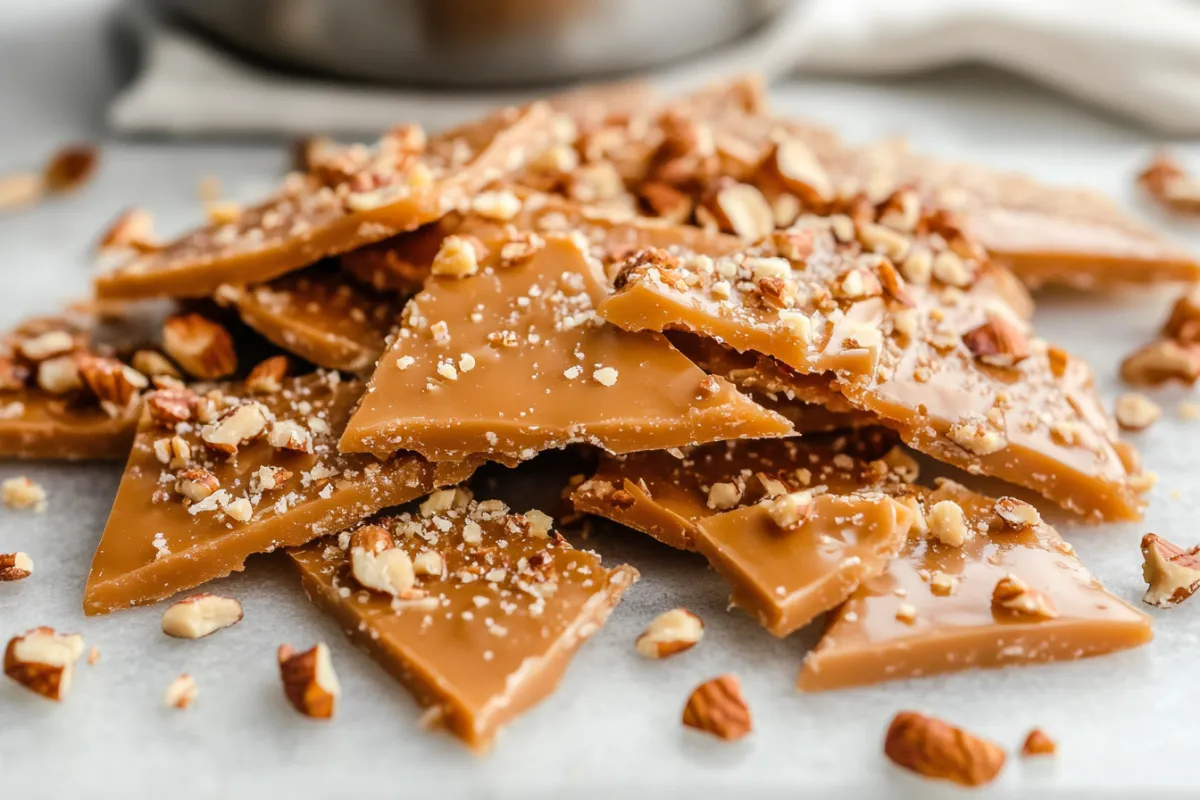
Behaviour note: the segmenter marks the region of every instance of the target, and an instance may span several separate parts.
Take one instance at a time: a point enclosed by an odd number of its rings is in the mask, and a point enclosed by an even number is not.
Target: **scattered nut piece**
[[[149,385],[148,379],[141,373],[115,359],[84,354],[77,358],[78,374],[100,402],[103,409],[113,418],[119,417],[127,411],[141,390]]]
[[[30,577],[33,571],[33,561],[25,552],[10,553],[0,554],[0,582],[18,581]]]
[[[88,182],[93,175],[98,164],[98,149],[91,145],[82,144],[63,147],[54,153],[44,168],[42,179],[47,190],[52,193],[64,193],[78,189]]]
[[[18,347],[21,354],[30,361],[39,362],[57,356],[63,355],[76,349],[78,344],[74,336],[64,330],[51,330],[21,341]]]
[[[1019,530],[1040,525],[1042,521],[1038,510],[1030,504],[1012,497],[1005,496],[998,499],[994,506],[994,510],[1010,529]]]
[[[712,679],[698,686],[689,697],[682,715],[683,724],[728,741],[740,739],[752,731],[750,711],[741,693],[740,682],[736,676],[729,674]]]
[[[1055,755],[1057,748],[1056,742],[1039,728],[1035,728],[1030,731],[1025,739],[1021,749],[1021,757],[1026,758],[1036,756],[1046,756]]]
[[[885,736],[884,754],[897,766],[928,778],[950,781],[968,787],[982,786],[992,782],[1000,773],[1006,760],[1006,753],[999,745],[975,736],[960,728],[916,712],[904,711],[894,717]]]
[[[776,172],[790,191],[798,196],[808,206],[820,205],[832,198],[833,193],[830,178],[809,146],[797,138],[790,138],[778,143],[773,154],[773,161]]]
[[[748,184],[738,183],[729,183],[718,190],[704,202],[704,208],[711,216],[719,228],[748,240],[758,240],[770,234],[775,228],[774,213],[769,203],[758,188]]]
[[[1200,545],[1186,550],[1154,534],[1145,534],[1141,542],[1141,549],[1144,560],[1143,577],[1149,587],[1142,600],[1146,603],[1163,609],[1180,603],[1192,596],[1200,586]]]
[[[153,350],[139,350],[134,353],[131,362],[133,368],[144,375],[155,377],[166,376],[176,378],[182,377],[179,372],[165,355]]]
[[[1170,153],[1161,151],[1154,154],[1150,162],[1137,176],[1137,182],[1155,202],[1167,210],[1182,215],[1193,215],[1200,214],[1200,182],[1193,178]]]
[[[726,510],[736,507],[741,500],[742,492],[735,484],[726,482],[716,482],[709,489],[707,500],[707,506],[714,509]]]
[[[240,447],[252,441],[264,432],[269,422],[270,411],[259,402],[249,402],[238,406],[226,413],[215,422],[204,427],[201,431],[201,439],[210,448],[218,452],[230,455],[236,454]],[[273,435],[279,422],[271,429]]]
[[[432,263],[431,273],[436,276],[441,276],[461,278],[475,275],[479,269],[479,260],[485,250],[482,243],[473,236],[451,235],[444,239]]]
[[[1148,427],[1160,418],[1162,411],[1160,406],[1141,393],[1132,392],[1123,394],[1118,398],[1115,407],[1115,417],[1120,427],[1127,431],[1140,431]]]
[[[964,512],[960,505],[952,500],[943,500],[933,505],[926,517],[930,532],[937,540],[949,546],[960,547],[973,536],[973,531],[967,526]]]
[[[1193,385],[1200,376],[1200,355],[1170,339],[1163,339],[1142,347],[1124,359],[1121,365],[1120,372],[1122,379],[1131,385],[1148,386],[1155,386],[1169,381],[1176,380]]]
[[[129,251],[148,252],[157,248],[154,242],[154,222],[150,212],[142,208],[135,207],[124,210],[109,226],[101,236],[96,247],[100,252],[113,251]]]
[[[10,639],[4,655],[4,671],[7,676],[31,691],[53,700],[61,701],[70,689],[75,664],[83,653],[84,645],[83,638],[76,634],[67,635],[59,634],[52,628],[42,626]]]
[[[422,551],[413,558],[413,568],[416,575],[429,576],[441,576],[445,570],[445,565],[444,560],[441,554],[435,551]]]
[[[191,419],[199,403],[199,398],[194,392],[185,388],[158,389],[147,395],[145,403],[148,411],[154,422],[163,427],[173,429],[177,423],[185,422]]]
[[[548,538],[554,526],[554,521],[551,516],[537,509],[532,509],[523,514],[529,523],[529,535],[539,538]]]
[[[191,313],[167,318],[163,326],[163,349],[186,372],[197,379],[208,380],[229,376],[237,369],[238,362],[232,337],[223,326],[198,314]]]
[[[295,421],[283,420],[274,422],[267,437],[268,444],[277,449],[281,449],[307,453],[313,452],[313,436],[309,430]]]
[[[89,666],[93,666],[99,662],[101,657],[101,652],[97,645],[92,644],[89,648],[86,661]]]
[[[412,590],[415,584],[415,570],[412,560],[404,550],[396,547],[390,533],[378,525],[365,525],[351,536],[350,547],[352,573],[356,581],[365,588],[388,594],[394,597],[400,597]]]
[[[267,358],[252,368],[245,380],[245,386],[247,391],[258,394],[273,394],[282,390],[282,383],[288,372],[289,366],[288,358],[282,355],[278,355]]]
[[[992,366],[1011,367],[1029,357],[1030,351],[1027,337],[1016,325],[999,315],[990,315],[985,323],[963,334],[962,340],[972,354],[981,361]]]
[[[36,513],[43,513],[46,508],[46,493],[43,487],[26,476],[20,476],[4,480],[0,487],[0,499],[7,507],[24,510],[32,510]]]
[[[334,671],[327,646],[322,642],[307,651],[298,654],[290,645],[280,645],[277,655],[284,691],[289,702],[300,713],[311,718],[329,719],[333,716],[337,700],[341,692],[340,685]]]
[[[178,638],[193,639],[203,638],[221,629],[233,626],[243,619],[243,609],[241,603],[235,599],[207,593],[200,593],[185,598],[173,604],[164,611],[161,621],[162,630],[167,635]]]
[[[164,702],[166,706],[183,710],[189,707],[196,697],[198,690],[195,680],[188,673],[183,673],[174,679],[168,686],[164,695]]]
[[[45,359],[37,365],[37,376],[36,380],[39,387],[50,394],[60,396],[76,391],[84,387],[78,359],[72,355],[65,355]]]
[[[211,224],[222,225],[228,225],[236,223],[243,213],[243,206],[235,201],[217,199],[205,202],[204,207],[206,217]]]
[[[767,505],[767,513],[780,528],[787,530],[802,524],[811,511],[813,498],[812,491],[806,490],[784,494],[776,498]]]
[[[993,590],[992,605],[994,612],[1008,613],[1036,619],[1055,619],[1058,614],[1050,597],[1045,593],[1030,587],[1014,575],[1009,574],[999,580]]]
[[[653,659],[661,659],[687,650],[695,646],[702,639],[704,628],[703,621],[696,615],[682,608],[676,608],[661,614],[654,619],[637,639],[635,645],[637,652],[643,656]]]

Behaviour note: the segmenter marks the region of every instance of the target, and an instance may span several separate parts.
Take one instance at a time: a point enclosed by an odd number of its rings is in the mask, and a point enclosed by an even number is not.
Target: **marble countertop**
[[[97,666],[81,666],[70,698],[59,707],[0,680],[0,795],[15,797],[367,797],[381,795],[504,797],[656,796],[927,797],[941,790],[893,771],[881,755],[882,734],[895,711],[911,707],[942,716],[1015,748],[1029,727],[1041,726],[1060,742],[1060,755],[1049,764],[1013,763],[984,797],[1183,797],[1198,791],[1192,763],[1200,732],[1188,711],[1200,652],[1200,619],[1194,606],[1156,612],[1156,640],[1140,650],[1085,662],[950,676],[821,695],[800,695],[792,686],[812,631],[778,642],[725,604],[725,587],[698,557],[681,555],[631,533],[594,537],[587,542],[614,563],[627,558],[644,576],[602,631],[583,648],[556,695],[507,728],[488,757],[473,756],[450,737],[419,731],[417,705],[307,601],[287,564],[272,556],[252,559],[246,571],[210,587],[243,600],[247,617],[237,627],[198,642],[170,640],[159,632],[159,607],[84,620],[80,607],[81,587],[119,477],[117,465],[0,464],[0,479],[26,473],[47,486],[51,503],[43,516],[0,509],[0,551],[26,550],[38,565],[29,582],[0,586],[0,639],[43,623],[81,633],[103,653]],[[146,205],[168,232],[200,218],[199,180],[215,174],[234,198],[260,195],[284,170],[286,147],[276,142],[117,141],[106,136],[98,121],[117,80],[101,24],[111,2],[67,0],[55,4],[17,3],[0,11],[0,172],[37,165],[58,143],[100,139],[103,163],[97,179],[79,195],[0,220],[1,325],[85,294],[91,243],[106,222],[124,205]],[[1042,179],[1103,189],[1133,206],[1130,175],[1153,143],[1147,135],[1029,85],[969,69],[890,84],[799,81],[775,91],[779,109],[832,124],[853,140],[907,134],[918,149],[1029,171]],[[1175,409],[1186,392],[1161,392],[1164,420],[1135,438],[1148,466],[1162,476],[1144,523],[1088,527],[1064,520],[1059,527],[1083,560],[1117,595],[1136,603],[1142,591],[1138,537],[1149,530],[1188,544],[1197,540],[1200,423],[1182,421]],[[1042,334],[1092,360],[1105,400],[1116,398],[1116,363],[1158,326],[1170,292],[1125,292],[1101,298],[1054,292],[1041,297],[1037,318]],[[280,692],[273,651],[282,641],[306,646],[317,639],[329,642],[345,693],[335,720],[321,725],[296,717]],[[707,677],[730,671],[741,675],[757,731],[742,743],[726,746],[683,731],[677,719],[688,692]],[[706,641],[686,656],[655,664],[636,657],[631,642],[654,613],[683,604],[707,621]],[[201,694],[186,714],[161,707],[162,690],[182,670],[196,677]],[[1200,148],[1182,142],[1181,153],[1200,159]]]

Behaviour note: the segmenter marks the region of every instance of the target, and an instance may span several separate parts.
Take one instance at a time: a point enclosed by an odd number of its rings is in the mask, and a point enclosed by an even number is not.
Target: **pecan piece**
[[[318,643],[312,648],[299,654],[289,645],[280,645],[277,655],[285,695],[292,706],[300,713],[311,718],[326,719],[333,717],[337,700],[341,692],[339,682],[333,668],[328,648],[324,643]]]
[[[246,377],[245,384],[247,391],[259,394],[273,394],[281,391],[283,379],[288,375],[289,363],[287,356],[278,355],[267,358],[255,366]]]
[[[1200,355],[1190,347],[1185,347],[1171,339],[1163,339],[1145,346],[1128,356],[1121,364],[1120,373],[1123,380],[1133,385],[1154,386],[1173,380],[1177,380],[1190,385],[1195,383],[1200,374]]]
[[[238,362],[232,337],[224,327],[198,314],[190,313],[167,318],[163,326],[163,347],[166,352],[184,371],[198,379],[207,380],[228,376],[236,370]]]
[[[992,598],[993,614],[1014,615],[1037,620],[1055,619],[1058,615],[1053,603],[1048,595],[1027,585],[1019,578],[1010,574],[1000,579],[994,587]]]
[[[661,614],[653,620],[636,640],[635,647],[640,655],[653,659],[661,659],[691,649],[703,638],[704,624],[699,617],[685,609],[677,608]]]
[[[897,766],[928,778],[950,781],[968,787],[982,786],[992,782],[1000,773],[1006,760],[1006,753],[1000,746],[940,720],[910,711],[903,711],[894,717],[885,737],[884,754]]]
[[[100,401],[102,408],[112,417],[119,417],[128,409],[141,390],[147,387],[149,383],[148,379],[141,373],[115,359],[87,354],[82,354],[77,359],[78,369],[82,380]]]
[[[1146,603],[1163,609],[1178,604],[1192,596],[1200,586],[1200,546],[1185,549],[1150,532],[1144,536],[1141,543],[1141,550],[1144,558],[1143,577],[1149,587],[1142,600]]]
[[[0,582],[23,580],[31,575],[33,570],[33,561],[25,552],[10,553],[0,554]]]
[[[6,675],[26,688],[49,699],[60,701],[66,696],[71,684],[75,664],[83,653],[84,641],[78,634],[66,635],[59,634],[52,628],[43,626],[29,631],[13,638],[8,642],[4,657],[4,671]]]
[[[994,366],[1011,367],[1028,357],[1030,353],[1027,337],[1016,325],[999,315],[989,315],[988,320],[979,326],[963,334],[963,342],[976,358],[984,363]]]
[[[153,391],[146,397],[146,407],[152,420],[162,426],[172,428],[178,423],[190,420],[195,412],[199,398],[192,390],[184,388],[169,388]]]
[[[683,724],[727,741],[738,740],[752,731],[750,711],[741,693],[740,682],[736,676],[728,674],[712,679],[698,686],[689,697],[682,715]]]
[[[43,179],[46,189],[52,193],[63,193],[73,191],[83,186],[93,175],[98,164],[98,151],[95,146],[84,144],[63,147],[54,153],[44,168]]]

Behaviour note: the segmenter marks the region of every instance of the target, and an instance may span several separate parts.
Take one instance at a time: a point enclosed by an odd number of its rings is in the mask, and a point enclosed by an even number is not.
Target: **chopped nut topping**
[[[312,433],[297,422],[289,420],[278,420],[273,423],[267,436],[268,444],[277,449],[289,450],[298,452],[311,453],[314,447]]]
[[[1152,533],[1144,536],[1141,543],[1141,549],[1144,560],[1143,577],[1149,587],[1142,600],[1146,603],[1163,609],[1178,604],[1192,596],[1200,586],[1200,545],[1186,550]]]
[[[894,717],[887,732],[884,748],[885,755],[897,766],[928,778],[951,781],[963,786],[973,787],[985,785],[993,781],[1003,768],[1006,758],[1004,750],[994,743],[977,737],[960,728],[916,712],[904,711]]]
[[[606,387],[611,387],[615,385],[618,379],[618,372],[615,368],[609,367],[604,367],[595,370],[592,375],[593,379],[598,383]]]
[[[965,420],[952,425],[948,432],[949,438],[960,446],[979,456],[989,455],[1004,449],[1007,445],[1007,441],[1004,435],[990,427],[984,421],[974,420]]]
[[[749,709],[741,693],[740,681],[732,674],[717,677],[698,686],[689,697],[683,712],[682,721],[684,725],[710,734],[727,741],[740,739],[752,731],[752,727]]]
[[[994,611],[1003,611],[1022,616],[1038,619],[1052,619],[1059,616],[1049,596],[1028,586],[1016,576],[1008,575],[998,581],[993,591],[992,604]]]
[[[51,627],[39,627],[11,639],[8,643],[4,657],[4,674],[28,689],[49,699],[59,701],[66,697],[71,684],[75,665],[84,651],[84,642],[82,637],[76,634],[67,635],[59,634]]]
[[[1025,739],[1021,749],[1021,756],[1025,758],[1036,756],[1050,756],[1056,754],[1057,746],[1054,740],[1037,727],[1030,731]]]
[[[311,718],[327,719],[332,717],[341,691],[339,682],[333,668],[328,648],[324,643],[319,643],[307,651],[298,654],[290,645],[281,645],[277,654],[284,691],[289,702],[300,713]]]
[[[139,350],[134,353],[131,363],[134,369],[144,375],[152,377],[167,376],[180,379],[180,373],[166,357],[156,351],[150,350]]]
[[[1160,418],[1162,411],[1160,406],[1141,393],[1132,392],[1121,395],[1117,400],[1115,408],[1115,416],[1119,425],[1123,430],[1132,431],[1144,430]]]
[[[967,526],[964,512],[960,505],[952,500],[943,500],[933,505],[927,517],[930,533],[939,541],[946,545],[954,547],[960,547],[973,536],[973,531]]]
[[[281,355],[277,355],[266,359],[255,366],[246,377],[245,386],[247,391],[257,394],[273,394],[279,392],[282,387],[282,383],[288,372],[289,364],[288,357]]]
[[[806,206],[818,206],[833,198],[832,185],[828,175],[811,149],[802,140],[791,138],[778,143],[773,154],[773,162],[776,171],[790,192],[797,194]]]
[[[391,534],[377,525],[367,525],[355,532],[351,539],[351,560],[353,577],[365,588],[399,597],[409,592],[415,586],[415,570],[411,558],[404,550],[395,547]]]
[[[208,636],[217,631],[235,625],[243,619],[243,609],[241,603],[236,599],[205,593],[189,596],[169,606],[162,615],[161,624],[164,633],[175,638],[197,639]]]
[[[250,402],[239,405],[227,412],[215,422],[205,426],[201,432],[201,439],[209,447],[218,452],[230,455],[236,454],[239,447],[262,435],[270,419],[270,412],[259,402]],[[271,437],[275,436],[275,429],[281,423],[276,423],[271,432]]]
[[[217,491],[220,487],[219,481],[215,475],[205,469],[187,469],[178,476],[175,485],[175,490],[189,500],[196,502],[202,501]]]
[[[99,357],[85,354],[79,356],[77,361],[78,373],[88,387],[100,401],[102,406],[110,416],[117,417],[122,415],[129,407],[140,391],[149,385],[148,379],[139,372],[115,359]]]
[[[40,388],[53,395],[64,395],[82,388],[83,382],[78,359],[73,355],[68,355],[49,358],[37,365],[37,383]]]
[[[194,700],[198,692],[198,688],[194,679],[189,674],[185,673],[175,678],[168,686],[164,695],[164,704],[169,707],[173,707],[182,710],[188,708]]]
[[[436,491],[430,494],[426,500],[420,504],[420,514],[424,517],[431,517],[455,508],[462,508],[467,506],[472,498],[469,491],[461,487],[456,487]]]
[[[97,148],[91,145],[82,144],[63,147],[54,153],[44,168],[43,181],[48,191],[52,193],[64,193],[74,191],[88,182],[94,174],[99,158]]]
[[[445,238],[433,261],[431,269],[433,275],[462,278],[477,274],[479,267],[479,259],[483,251],[483,245],[475,237],[456,235],[452,235]]]
[[[1004,367],[1011,367],[1029,357],[1030,351],[1027,337],[1016,325],[999,315],[989,315],[987,322],[965,333],[962,338],[965,345],[980,361],[993,366]]]
[[[741,499],[742,491],[734,484],[726,482],[717,482],[712,485],[709,491],[707,502],[708,507],[721,510],[727,510],[737,506]]]
[[[185,371],[197,379],[208,380],[229,376],[237,369],[238,362],[232,338],[224,327],[198,314],[191,313],[167,318],[163,326],[163,345],[165,352]]]
[[[60,330],[52,330],[21,341],[18,348],[22,356],[31,361],[38,362],[73,351],[77,346],[76,338],[66,331]]]
[[[33,571],[33,561],[26,553],[22,552],[0,554],[0,582],[17,581],[30,577]]]
[[[658,615],[637,639],[635,645],[637,652],[643,656],[653,659],[661,659],[687,650],[695,646],[702,639],[704,627],[702,620],[694,614],[682,608],[676,608]]]
[[[1194,353],[1192,349],[1187,349],[1172,340],[1163,339],[1139,349],[1126,358],[1121,365],[1121,376],[1127,383],[1144,386],[1155,386],[1172,380],[1176,380],[1193,385],[1200,376],[1200,354]]]
[[[173,429],[176,424],[190,420],[197,406],[199,399],[191,390],[182,388],[158,389],[146,397],[146,405],[151,417],[158,425]]]
[[[32,510],[38,513],[45,511],[47,504],[47,496],[43,487],[26,476],[20,476],[4,480],[0,487],[0,499],[7,507],[24,510]]]
[[[441,576],[445,570],[445,565],[443,557],[440,553],[433,551],[424,551],[413,557],[413,566],[415,574],[421,576]]]
[[[529,523],[529,535],[540,538],[547,538],[553,529],[554,521],[551,516],[537,509],[528,510],[524,515]]]
[[[999,517],[1003,520],[1007,527],[1014,530],[1021,530],[1040,525],[1042,521],[1040,514],[1036,508],[1030,504],[1012,497],[1001,497],[996,501],[994,509]]]
[[[1137,177],[1138,184],[1160,205],[1169,211],[1183,215],[1195,215],[1200,213],[1200,183],[1185,170],[1175,157],[1166,152],[1157,152]]]
[[[156,249],[154,241],[154,221],[149,211],[137,207],[124,210],[110,225],[101,236],[97,244],[97,249],[102,252],[108,251],[147,252]]]
[[[785,530],[796,527],[804,522],[811,511],[813,498],[813,491],[806,490],[785,494],[776,498],[767,505],[767,513],[778,526]]]
[[[472,203],[472,209],[483,217],[499,221],[510,221],[521,211],[522,205],[521,201],[513,192],[506,190],[500,191],[486,191],[476,195]]]
[[[748,184],[732,183],[719,189],[705,202],[704,207],[719,228],[749,240],[758,240],[771,233],[775,226],[773,209],[758,188]]]

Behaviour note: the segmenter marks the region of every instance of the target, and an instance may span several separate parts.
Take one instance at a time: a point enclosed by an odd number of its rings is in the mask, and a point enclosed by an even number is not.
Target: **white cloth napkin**
[[[1166,133],[1181,135],[1200,133],[1200,4],[1192,0],[802,0],[750,38],[687,63],[670,65],[647,77],[665,90],[676,91],[740,71],[759,70],[773,80],[797,71],[860,76],[901,74],[959,62],[983,62],[1005,68]],[[112,102],[107,116],[113,129],[124,132],[176,134],[359,134],[382,130],[399,119],[416,119],[433,129],[460,122],[490,107],[527,98],[519,93],[444,93],[356,86],[261,70],[169,25],[144,9],[133,12],[134,27],[144,44],[141,74]]]

